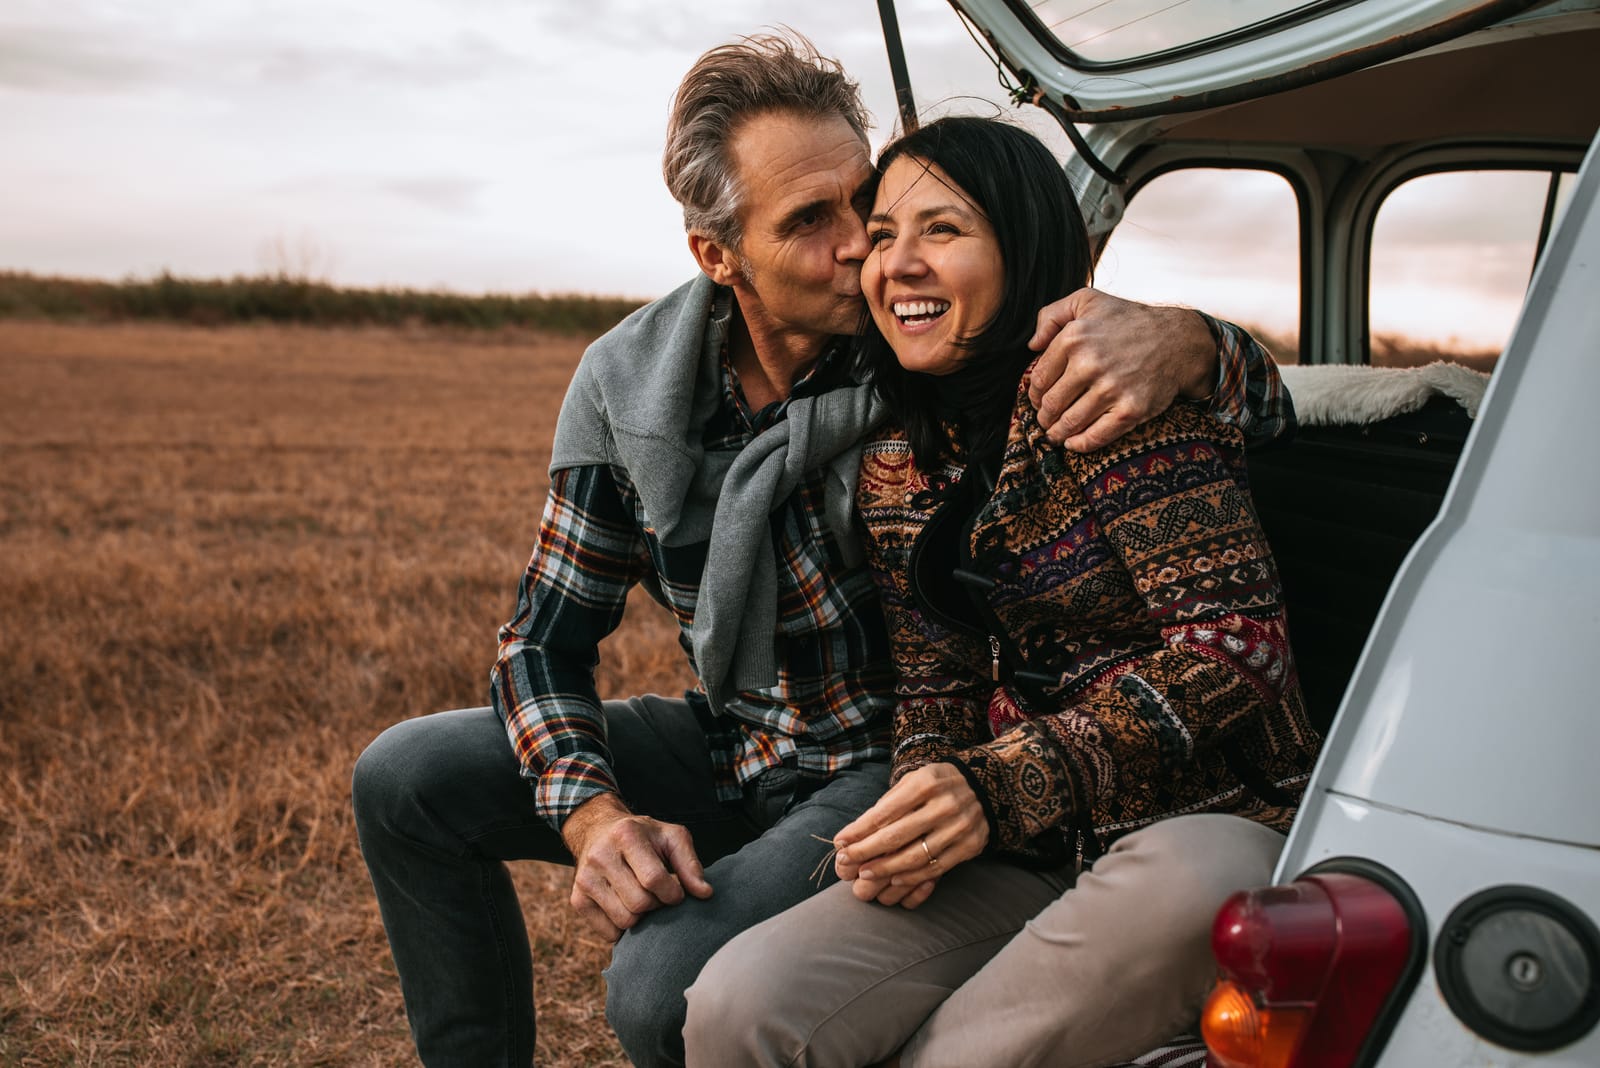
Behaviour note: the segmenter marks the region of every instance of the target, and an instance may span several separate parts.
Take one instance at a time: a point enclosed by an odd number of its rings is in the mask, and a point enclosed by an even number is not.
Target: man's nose
[[[836,244],[836,259],[842,263],[861,263],[871,250],[864,222],[854,210],[844,213],[842,224],[843,229]]]

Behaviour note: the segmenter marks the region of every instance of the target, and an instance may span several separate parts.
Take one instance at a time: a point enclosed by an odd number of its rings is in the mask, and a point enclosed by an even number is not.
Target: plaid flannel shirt
[[[1296,422],[1292,401],[1270,356],[1253,337],[1236,325],[1201,314],[1217,342],[1219,362],[1218,381],[1209,405],[1213,414],[1237,427],[1244,436],[1247,445],[1259,445],[1295,432]]]
[[[540,812],[558,828],[568,814],[598,793],[615,790],[593,676],[598,642],[619,624],[629,588],[643,580],[678,621],[686,655],[707,545],[664,546],[654,532],[625,471],[609,466],[587,466],[555,472],[533,555],[520,585],[516,614],[500,631],[500,656],[492,674],[492,701],[505,721],[525,777],[533,783]],[[824,778],[864,760],[888,758],[893,674],[875,583],[863,563],[847,567],[838,541],[825,522],[823,474],[810,475],[771,515],[771,532],[778,568],[778,680],[768,689],[741,692],[727,703],[725,715],[713,717],[701,692],[686,693],[706,727],[717,796],[730,801],[761,771],[787,763],[803,775]],[[739,450],[786,415],[787,399],[751,413],[724,355],[722,403],[703,431],[706,451]],[[844,345],[836,344],[792,387],[792,398],[821,392],[843,381]]]
[[[491,701],[504,722],[540,813],[558,829],[574,809],[601,792],[616,792],[594,676],[598,643],[620,623],[629,589],[641,580],[675,616],[686,655],[707,545],[663,546],[644,515],[626,471],[608,465],[564,469],[554,474],[533,553],[519,585],[516,612],[499,631],[499,656],[491,674]],[[717,796],[733,801],[760,772],[787,762],[805,776],[827,777],[858,762],[889,757],[893,672],[875,582],[863,563],[849,568],[825,520],[822,477],[814,474],[771,514],[771,529],[778,567],[778,682],[767,690],[741,692],[714,718],[701,692],[685,694],[705,725]],[[1293,412],[1271,361],[1249,335],[1233,325],[1206,317],[1217,341],[1221,368],[1212,410],[1239,426],[1249,440],[1267,440],[1293,425]],[[724,354],[722,403],[703,431],[706,451],[738,449],[786,415],[787,399],[751,413]],[[845,346],[836,342],[792,388],[791,397],[821,392],[844,380]]]

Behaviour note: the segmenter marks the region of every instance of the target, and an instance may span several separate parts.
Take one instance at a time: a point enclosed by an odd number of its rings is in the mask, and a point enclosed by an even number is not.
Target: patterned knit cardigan
[[[1094,454],[1074,454],[1048,441],[1020,390],[994,491],[973,517],[959,458],[932,473],[917,469],[902,430],[883,431],[865,449],[856,499],[868,531],[869,558],[882,594],[898,671],[894,779],[932,760],[956,764],[976,791],[990,821],[990,849],[1048,863],[1094,854],[1121,834],[1167,816],[1201,811],[1229,812],[1286,830],[1321,742],[1307,720],[1289,645],[1277,573],[1250,500],[1239,432],[1184,403]],[[959,539],[963,581],[980,589],[986,633],[953,619],[919,591],[957,580],[923,561],[922,548],[940,528]]]

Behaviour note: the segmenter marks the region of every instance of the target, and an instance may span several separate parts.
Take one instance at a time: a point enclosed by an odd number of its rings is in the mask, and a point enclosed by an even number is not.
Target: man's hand
[[[614,794],[600,794],[584,803],[567,818],[561,833],[575,860],[576,871],[569,903],[601,935],[613,943],[648,911],[682,902],[685,891],[702,900],[712,895],[686,827],[632,814]]]
[[[1029,396],[1050,439],[1082,453],[1105,446],[1166,409],[1180,393],[1196,400],[1211,394],[1218,370],[1215,341],[1200,314],[1185,308],[1151,306],[1125,300],[1085,287],[1042,309],[1030,348],[1043,353],[1030,374]]]

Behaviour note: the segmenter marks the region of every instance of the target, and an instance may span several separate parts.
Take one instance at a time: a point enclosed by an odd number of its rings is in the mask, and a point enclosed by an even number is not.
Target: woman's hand
[[[949,764],[935,763],[913,770],[893,786],[876,804],[834,836],[836,870],[841,880],[855,882],[854,893],[860,899],[914,908],[929,897],[939,876],[981,853],[989,837],[989,826],[978,798],[960,771]]]
[[[876,900],[880,904],[888,906],[898,905],[907,909],[914,909],[927,900],[937,885],[938,877],[934,876],[914,885],[896,885],[887,881],[858,878],[851,884],[855,896],[864,901]]]

